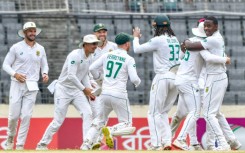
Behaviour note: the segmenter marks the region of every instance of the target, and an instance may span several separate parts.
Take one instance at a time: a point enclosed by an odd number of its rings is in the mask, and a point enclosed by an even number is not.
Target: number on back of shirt
[[[117,77],[118,73],[120,70],[122,66],[122,63],[110,61],[108,61],[107,64],[106,69],[108,70],[106,74],[106,77],[113,77],[115,79]],[[115,68],[116,70],[117,71],[114,70]]]
[[[179,56],[180,46],[179,44],[169,44],[170,52],[170,56],[169,60],[172,61],[178,61],[179,60]]]

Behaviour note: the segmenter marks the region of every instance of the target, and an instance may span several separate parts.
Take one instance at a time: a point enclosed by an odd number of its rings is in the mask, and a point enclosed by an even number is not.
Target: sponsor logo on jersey
[[[203,42],[207,42],[207,39],[203,39]]]
[[[23,52],[21,52],[20,55],[23,55]]]
[[[136,64],[134,64],[133,67],[136,67]]]
[[[40,51],[37,50],[36,53],[37,56],[40,56]]]
[[[71,64],[75,64],[75,61],[71,61]]]
[[[83,63],[83,60],[81,60],[81,63]]]

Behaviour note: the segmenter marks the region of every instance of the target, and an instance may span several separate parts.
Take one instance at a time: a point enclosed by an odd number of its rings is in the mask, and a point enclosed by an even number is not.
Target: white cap
[[[83,38],[83,40],[79,45],[80,48],[84,43],[93,43],[97,42],[97,43],[101,41],[97,39],[96,35],[92,34],[87,34],[89,35],[85,35]]]
[[[42,30],[39,28],[37,28],[35,23],[33,22],[27,22],[23,25],[23,29],[22,29],[18,31],[18,35],[23,38],[25,38],[25,36],[24,31],[30,28],[36,28],[36,36],[39,35]]]
[[[198,37],[207,37],[205,32],[204,29],[204,22],[200,22],[197,28],[192,28],[192,31],[193,35],[197,36]]]

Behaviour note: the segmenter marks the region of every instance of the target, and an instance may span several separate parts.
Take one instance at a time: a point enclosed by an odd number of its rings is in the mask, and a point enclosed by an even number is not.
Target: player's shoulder
[[[25,43],[23,39],[22,41],[20,41],[12,45],[11,48],[18,48],[22,47]]]
[[[82,55],[80,54],[84,55],[84,51],[81,49],[75,49],[71,51],[68,55],[68,57],[70,57],[76,59],[81,56],[78,55]]]
[[[112,42],[113,41],[108,41],[108,46],[109,46],[111,51],[117,49],[118,48],[116,43]]]

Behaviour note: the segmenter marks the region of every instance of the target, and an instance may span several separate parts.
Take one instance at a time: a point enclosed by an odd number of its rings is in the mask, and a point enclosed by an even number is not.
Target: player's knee
[[[53,120],[51,124],[52,124],[52,127],[56,130],[60,129],[59,128],[63,123],[64,119],[60,120]]]
[[[204,114],[203,115],[203,116],[206,121],[211,119],[216,117],[215,116],[214,114],[206,113]]]
[[[22,122],[24,120],[30,120],[32,116],[31,114],[23,114],[22,116],[21,114],[21,118]]]

